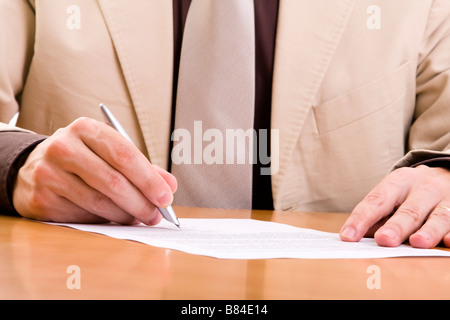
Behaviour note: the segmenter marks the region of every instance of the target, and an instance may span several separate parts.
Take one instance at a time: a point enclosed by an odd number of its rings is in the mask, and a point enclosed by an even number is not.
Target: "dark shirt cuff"
[[[415,164],[411,167],[416,167],[420,165],[425,165],[431,167],[441,167],[450,170],[450,157],[438,157],[436,158],[428,159]]]
[[[35,146],[47,138],[46,136],[25,132],[15,131],[0,132],[0,214],[6,215],[19,215],[12,205],[12,193],[16,178],[19,170],[25,162],[30,153],[34,150]]]

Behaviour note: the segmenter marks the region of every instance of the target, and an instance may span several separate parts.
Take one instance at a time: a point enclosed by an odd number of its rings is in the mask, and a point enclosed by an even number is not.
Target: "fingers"
[[[93,122],[93,120],[76,121],[73,125],[73,130],[79,134],[82,141],[100,158],[122,175],[114,174],[110,175],[110,182],[114,185],[122,185],[121,180],[122,176],[130,181],[150,202],[159,207],[168,207],[173,201],[173,197],[172,186],[161,176],[160,171],[156,169],[134,145],[124,138],[117,132],[105,124]],[[166,172],[165,177],[171,175]]]
[[[30,217],[38,220],[45,221],[55,222],[76,223],[88,223],[93,224],[102,223],[106,223],[110,221],[109,219],[105,219],[81,208],[77,206],[72,202],[62,197],[57,196],[56,194],[53,194],[45,198],[52,201],[53,206],[48,206],[48,200],[43,206],[41,210],[41,215],[39,216]]]
[[[409,239],[410,244],[414,247],[425,248],[432,248],[444,240],[445,245],[450,245],[450,195],[447,194],[450,189],[450,172],[444,169],[421,166],[417,168],[409,168],[396,170],[385,178],[362,202],[358,204],[342,228],[340,234],[343,241],[358,241],[365,235],[374,233],[374,238],[380,246],[396,246]]]
[[[65,172],[59,172],[57,176],[58,179],[52,179],[52,181],[59,181],[50,187],[53,192],[63,198],[69,201],[85,211],[85,212],[98,217],[105,221],[110,221],[122,224],[134,224],[138,222],[136,217],[124,210],[104,194],[89,186],[78,176]],[[76,210],[71,213],[74,214]]]
[[[410,193],[401,206],[397,209],[395,213],[374,235],[375,239],[379,245],[393,247],[399,245],[408,239],[410,235],[417,231],[417,230],[423,223],[430,213],[430,212],[439,202],[441,198],[441,194],[437,192],[425,184],[415,185],[411,190]]]
[[[172,193],[175,193],[177,189],[178,185],[175,176],[158,166],[157,165],[153,165],[154,168],[169,185],[171,189]]]
[[[59,173],[57,180],[65,180],[65,184],[59,183],[60,187],[54,187],[55,192],[73,201],[77,204],[93,213],[115,222],[127,224],[132,223],[132,218],[135,217],[140,221],[147,224],[158,214],[155,205],[147,199],[139,189],[133,184],[121,173],[113,168],[102,159],[87,150],[86,146],[81,144],[76,148],[79,152],[71,157],[71,161],[65,161],[59,165],[64,171]],[[71,146],[72,149],[77,145],[76,141]]]
[[[35,180],[25,173],[24,178],[18,177],[16,185],[16,191],[13,195],[13,202],[16,209],[23,217],[44,221],[58,222],[85,223],[100,223],[109,221],[93,214],[79,207],[72,202],[54,193],[45,183],[35,187]],[[48,179],[50,171],[40,168],[37,173],[32,175],[44,176]],[[52,180],[46,179],[46,184]]]
[[[136,147],[107,125],[90,119],[79,119],[66,128],[59,130],[36,148],[30,155],[20,171],[13,194],[14,204],[20,213],[29,217],[37,217],[41,220],[64,221],[111,221],[123,224],[132,224],[138,220],[149,225],[159,223],[161,216],[156,206],[165,207],[171,204],[177,186],[175,178],[169,173],[151,164]]]
[[[446,234],[443,239],[443,242],[446,247],[450,247],[450,232]]]
[[[448,205],[438,205],[433,211],[429,217],[426,222],[418,231],[411,235],[409,239],[410,244],[414,247],[421,248],[431,248],[437,246],[444,239],[444,245],[450,248],[450,204]]]
[[[343,241],[358,241],[375,225],[380,221],[392,213],[397,206],[404,201],[409,191],[411,178],[409,174],[403,170],[397,170],[380,182],[354,209],[352,213],[341,229],[340,236]]]

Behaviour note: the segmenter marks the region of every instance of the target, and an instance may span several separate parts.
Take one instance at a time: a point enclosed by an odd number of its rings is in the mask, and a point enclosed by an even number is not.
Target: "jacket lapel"
[[[272,145],[272,165],[280,169],[272,177],[272,186],[275,200],[286,174],[293,151],[320,84],[354,7],[356,0],[329,1],[291,0],[280,0],[275,57],[272,106],[272,129],[279,130],[279,146]],[[121,65],[143,134],[151,161],[163,167],[167,166],[169,153],[173,73],[173,14],[172,1],[144,0],[134,0],[132,6],[128,0],[98,0],[113,41]]]
[[[146,0],[135,0],[131,1],[125,0],[98,0],[118,56],[121,66],[142,132],[151,161],[159,166],[166,167],[168,162],[170,134],[173,67],[173,16],[172,1]]]
[[[280,0],[275,57],[272,106],[272,129],[279,130],[279,145],[272,145],[272,166],[278,169],[278,173],[272,176],[272,184],[274,199],[276,199],[289,166],[293,151],[302,129],[305,120],[310,110],[317,92],[355,4],[356,0],[331,1],[289,0]]]

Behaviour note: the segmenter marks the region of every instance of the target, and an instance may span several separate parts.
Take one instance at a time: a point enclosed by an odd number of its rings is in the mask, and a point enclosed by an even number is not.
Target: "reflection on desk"
[[[247,260],[224,260],[194,255],[172,250],[154,247],[131,241],[114,239],[104,236],[12,217],[0,217],[0,299],[448,299],[450,295],[450,259],[437,257],[423,258],[353,259],[314,260],[294,259]],[[266,211],[250,211],[207,209],[176,207],[178,217],[193,218],[249,218],[290,224],[299,227],[311,228],[331,232],[337,232],[349,214],[337,213],[305,213]]]

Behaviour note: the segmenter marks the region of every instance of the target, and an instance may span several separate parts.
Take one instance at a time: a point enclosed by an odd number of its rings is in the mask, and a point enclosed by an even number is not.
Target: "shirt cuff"
[[[450,159],[450,150],[440,151],[436,151],[421,149],[410,151],[401,159],[394,164],[390,171],[393,171],[400,168],[405,167],[416,167],[421,164],[436,167],[442,166],[448,168],[449,168],[448,159]]]
[[[19,216],[12,203],[12,193],[16,178],[19,170],[25,162],[30,153],[34,150],[35,146],[47,138],[46,136],[25,132],[15,131],[2,131],[0,134],[0,158],[0,214],[7,215],[12,215]]]
[[[416,167],[420,165],[425,165],[431,167],[440,167],[445,168],[450,170],[450,157],[441,157],[437,158],[434,158],[425,160],[417,163],[412,166],[412,167]]]

